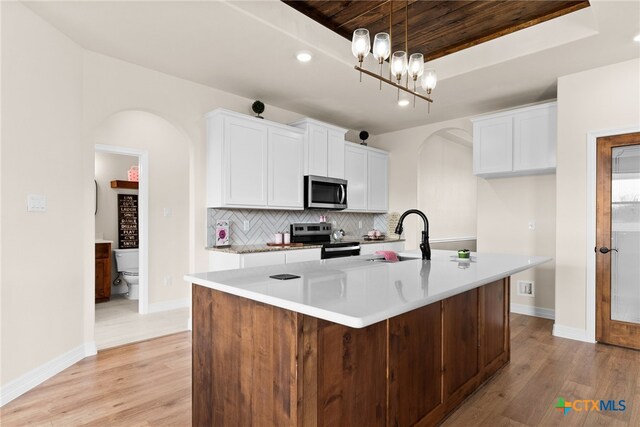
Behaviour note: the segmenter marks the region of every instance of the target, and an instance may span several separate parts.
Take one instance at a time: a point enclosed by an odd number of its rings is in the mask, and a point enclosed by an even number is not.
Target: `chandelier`
[[[397,98],[400,102],[400,90],[414,96],[414,108],[416,97],[426,100],[430,109],[430,105],[433,101],[430,96],[437,83],[437,75],[435,69],[431,68],[425,69],[423,53],[408,54],[408,0],[405,6],[405,49],[391,53],[392,41],[393,1],[390,1],[389,26],[389,33],[382,32],[375,35],[372,50],[369,31],[365,28],[359,28],[354,31],[352,41],[352,52],[360,64],[354,68],[360,72],[360,82],[363,73],[380,80],[380,91],[383,82],[397,88]],[[365,58],[371,52],[381,68],[379,74],[370,71],[362,67]],[[383,77],[383,64],[389,58],[389,78]],[[418,91],[418,78],[421,87],[426,92],[426,96]],[[414,87],[411,88],[409,83],[410,79]],[[403,76],[406,80],[402,85]]]

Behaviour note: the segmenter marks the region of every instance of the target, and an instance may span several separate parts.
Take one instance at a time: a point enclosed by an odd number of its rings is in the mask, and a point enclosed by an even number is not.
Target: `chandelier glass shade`
[[[369,54],[370,48],[370,41],[369,30],[361,28],[355,30],[353,34],[352,43],[352,51],[353,55],[357,58],[361,65],[365,57]]]
[[[423,72],[421,84],[423,88],[429,95],[436,86],[437,82],[437,75],[435,69],[428,69]]]
[[[388,33],[377,33],[374,38],[373,51],[373,55],[380,65],[382,65],[384,61],[388,59],[390,55],[390,48],[391,50],[390,41],[390,37]]]
[[[391,61],[391,72],[395,79],[400,82],[401,78],[406,74],[407,70],[407,56],[406,52],[402,51],[397,51],[393,53]]]

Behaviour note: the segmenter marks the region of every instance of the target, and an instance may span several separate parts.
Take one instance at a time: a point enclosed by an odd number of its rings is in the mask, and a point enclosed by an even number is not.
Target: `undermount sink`
[[[389,261],[380,256],[381,257],[367,259],[366,261],[373,262],[392,263],[406,261],[420,259],[420,256],[413,257],[407,256],[398,256],[398,261]]]

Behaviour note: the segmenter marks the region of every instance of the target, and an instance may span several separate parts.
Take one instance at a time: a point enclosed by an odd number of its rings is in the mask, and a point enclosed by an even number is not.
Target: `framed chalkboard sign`
[[[138,196],[133,194],[118,194],[118,200],[119,248],[122,249],[129,249],[138,248],[139,242],[138,219]]]

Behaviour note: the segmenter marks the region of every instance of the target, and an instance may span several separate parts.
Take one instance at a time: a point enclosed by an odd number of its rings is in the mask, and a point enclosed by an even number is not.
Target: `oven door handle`
[[[328,248],[324,248],[324,251],[327,252],[342,252],[347,251],[360,250],[360,246],[350,246],[348,247]]]

